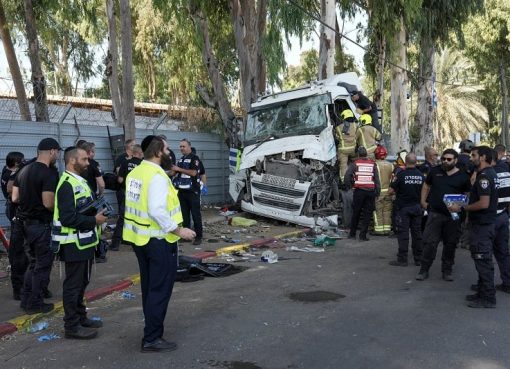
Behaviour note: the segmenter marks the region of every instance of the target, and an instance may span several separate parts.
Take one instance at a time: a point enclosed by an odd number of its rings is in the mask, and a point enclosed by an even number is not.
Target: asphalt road
[[[297,259],[284,260],[270,265],[256,261],[241,263],[249,268],[244,272],[224,278],[210,278],[197,282],[176,284],[167,315],[165,338],[178,343],[178,350],[170,353],[144,354],[139,352],[143,326],[139,286],[132,287],[135,298],[129,301],[117,294],[91,304],[89,315],[99,315],[105,323],[98,338],[92,341],[81,341],[61,339],[38,343],[37,336],[54,332],[63,336],[61,316],[52,317],[49,329],[37,334],[19,333],[2,341],[0,349],[0,368],[166,368],[189,369],[213,368],[238,369],[338,369],[375,368],[418,369],[435,368],[497,369],[510,368],[509,332],[510,324],[510,295],[498,294],[497,309],[471,309],[465,306],[464,298],[470,284],[476,280],[476,272],[467,250],[458,250],[457,264],[454,269],[455,282],[441,281],[439,262],[432,266],[430,279],[424,282],[414,281],[418,267],[392,267],[387,264],[396,254],[396,239],[374,238],[370,243],[342,240],[322,253],[301,253],[275,249],[279,255]]]

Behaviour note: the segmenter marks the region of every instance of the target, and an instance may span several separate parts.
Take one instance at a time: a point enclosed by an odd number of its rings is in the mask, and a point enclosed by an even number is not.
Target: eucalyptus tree
[[[464,27],[466,46],[469,57],[475,62],[479,72],[484,78],[487,90],[486,99],[495,110],[499,110],[497,119],[501,122],[502,142],[509,148],[510,142],[508,123],[509,102],[508,93],[508,84],[510,52],[510,3],[506,0],[486,0],[485,13],[471,17]],[[499,90],[496,94],[495,83],[499,83]]]
[[[437,45],[446,43],[449,39],[451,34],[455,33],[462,39],[462,26],[466,21],[470,15],[479,11],[483,8],[484,0],[423,0],[422,8],[417,19],[416,25],[420,46],[419,69],[419,74],[417,82],[418,94],[418,104],[414,124],[420,127],[420,137],[416,147],[417,151],[422,152],[425,146],[430,146],[433,139],[433,119],[434,109],[433,105],[434,101],[433,94],[436,87],[433,82],[440,79],[435,78],[434,74],[434,56]]]
[[[2,0],[0,0],[0,38],[1,38],[11,74],[19,108],[22,119],[30,122],[31,118],[27,97],[14,46],[12,40],[10,30],[10,26],[7,20]]]

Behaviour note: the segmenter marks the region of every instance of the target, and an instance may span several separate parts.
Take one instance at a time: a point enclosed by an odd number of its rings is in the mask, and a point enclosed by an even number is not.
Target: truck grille
[[[276,200],[271,198],[267,198],[259,196],[254,196],[254,201],[264,205],[266,205],[291,211],[298,211],[302,205],[294,203],[290,202],[285,202],[280,200]]]
[[[279,187],[264,183],[257,182],[253,182],[252,185],[255,188],[261,191],[266,192],[276,193],[281,195],[285,195],[291,197],[304,197],[306,193],[305,191],[301,190],[286,188]]]

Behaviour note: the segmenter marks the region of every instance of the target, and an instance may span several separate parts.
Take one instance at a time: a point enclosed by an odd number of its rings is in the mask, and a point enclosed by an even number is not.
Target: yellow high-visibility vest
[[[155,175],[160,175],[168,182],[168,194],[166,199],[161,200],[166,202],[166,208],[172,219],[175,223],[180,224],[183,220],[177,193],[171,181],[164,171],[160,166],[154,165],[146,161],[142,161],[142,163],[131,171],[126,178],[126,192],[124,222],[123,233],[123,239],[132,243],[137,246],[144,246],[149,242],[150,238],[163,238],[170,243],[178,242],[179,237],[172,233],[165,233],[154,219],[149,216],[148,211],[148,194],[150,182]]]

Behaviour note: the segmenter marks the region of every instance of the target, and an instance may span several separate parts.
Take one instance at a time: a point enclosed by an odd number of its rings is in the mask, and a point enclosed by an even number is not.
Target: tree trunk
[[[263,31],[265,28],[265,19],[267,15],[267,0],[260,0],[257,2],[250,0],[231,0],[230,5],[231,15],[234,29],[235,41],[238,53],[241,85],[241,102],[244,113],[250,110],[251,104],[256,100],[258,93],[265,90],[265,70],[261,47]]]
[[[17,58],[10,34],[10,29],[6,19],[2,0],[0,0],[0,36],[2,40],[11,75],[12,77],[17,99],[22,120],[31,121],[31,115],[24,85]]]
[[[377,81],[376,82],[376,94],[379,93],[379,98],[376,102],[378,108],[382,108],[384,101],[384,73],[385,69],[386,47],[386,39],[384,35],[381,35],[378,39],[377,43],[378,49],[378,60],[376,68]],[[380,122],[380,123],[382,127],[382,122]]]
[[[500,65],[500,77],[502,93],[502,133],[503,143],[508,150],[510,145],[509,128],[508,115],[509,111],[508,90],[506,80],[506,66],[503,60]]]
[[[122,39],[121,37],[122,53],[122,102],[121,111],[122,123],[125,128],[125,139],[135,139],[136,129],[135,125],[134,102],[134,87],[132,69],[132,38],[131,15],[129,0],[120,0],[120,9],[121,29]]]
[[[391,73],[391,139],[390,152],[394,154],[403,149],[409,150],[410,146],[409,133],[409,127],[406,97],[407,81],[407,74],[405,70],[407,64],[406,47],[406,31],[402,16],[400,19],[400,30],[395,36],[395,44],[397,48],[394,54],[393,63],[402,68],[392,66]]]
[[[332,0],[321,0],[321,19],[328,27],[322,24],[321,25],[319,61],[319,68],[318,79],[324,79],[332,77],[334,74],[335,52],[335,35],[336,13],[336,1]]]
[[[116,20],[113,0],[107,0],[106,4],[106,8],[108,20],[108,30],[109,36],[108,40],[109,44],[108,53],[106,63],[106,74],[108,78],[112,102],[113,116],[118,126],[122,126],[123,124],[121,117],[121,99],[119,86],[118,63],[118,49],[116,33]]]
[[[434,143],[435,139],[433,126],[434,124],[434,113],[435,109],[433,100],[434,86],[433,80],[434,76],[435,49],[432,41],[428,35],[422,35],[421,43],[420,62],[420,74],[418,82],[418,98],[416,115],[413,123],[420,129],[420,136],[415,151],[419,154],[424,154],[424,148],[428,146],[431,147]]]
[[[208,23],[200,9],[198,7],[190,6],[190,13],[196,28],[196,30],[202,42],[201,50],[203,61],[207,69],[210,81],[213,89],[214,97],[210,97],[204,89],[199,88],[198,91],[207,104],[217,109],[222,120],[226,134],[226,141],[228,146],[238,148],[240,144],[237,133],[236,119],[227,96],[226,89],[222,77],[218,68],[218,63],[212,49],[208,27]]]
[[[33,9],[32,0],[24,0],[25,14],[25,23],[28,45],[28,53],[31,65],[31,69],[34,101],[36,121],[49,121],[48,107],[47,103],[45,79],[42,70],[39,55],[39,47],[37,35],[36,21]]]

